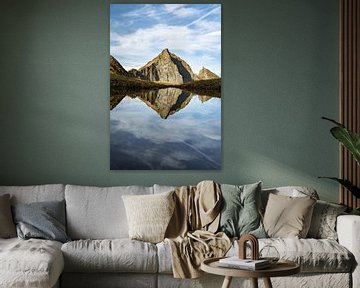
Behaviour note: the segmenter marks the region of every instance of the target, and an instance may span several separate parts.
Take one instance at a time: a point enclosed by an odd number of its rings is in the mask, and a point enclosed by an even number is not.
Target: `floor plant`
[[[333,137],[343,144],[344,146],[353,156],[358,165],[360,165],[360,136],[356,133],[348,129],[342,124],[332,119],[326,117],[322,117],[322,119],[329,121],[335,124],[337,126],[331,127],[330,131]],[[360,198],[360,187],[354,185],[351,181],[347,179],[343,179],[335,177],[318,177],[321,178],[325,178],[333,180],[338,182],[354,195],[356,198]],[[360,207],[353,209],[352,214],[360,215]]]

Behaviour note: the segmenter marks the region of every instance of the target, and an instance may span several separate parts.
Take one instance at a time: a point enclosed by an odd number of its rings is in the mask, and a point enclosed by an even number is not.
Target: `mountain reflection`
[[[187,91],[182,90],[177,88],[167,88],[163,89],[153,90],[135,91],[125,91],[120,95],[110,96],[110,107],[112,111],[126,96],[133,98],[137,98],[144,102],[145,104],[159,114],[162,119],[166,119],[170,116],[184,108],[188,105],[192,98],[193,94]],[[202,95],[198,96],[199,100],[203,103],[211,99],[213,97]]]
[[[126,96],[121,99],[121,104],[117,105],[110,113],[110,169],[116,170],[216,170],[221,168],[221,98],[192,95],[185,97],[189,94],[173,94],[178,96],[170,100],[153,93],[151,97]],[[163,108],[164,115],[172,115],[165,120],[158,116],[161,114],[152,107]],[[186,106],[185,110],[180,108]],[[148,109],[151,104],[152,109]]]

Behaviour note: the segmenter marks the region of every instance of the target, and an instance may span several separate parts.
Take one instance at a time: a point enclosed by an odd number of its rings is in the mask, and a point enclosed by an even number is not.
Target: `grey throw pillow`
[[[336,224],[336,220],[339,215],[344,213],[347,208],[346,206],[327,202],[318,200],[315,205],[312,217],[310,228],[308,234],[308,238],[323,239],[328,239],[337,240]]]
[[[0,196],[0,238],[11,238],[16,237],[16,231],[12,216],[11,211],[10,197],[8,193],[4,195]]]
[[[65,201],[49,201],[47,202],[36,202],[28,204],[17,204],[13,206],[13,213],[19,239],[20,238],[25,239],[36,238],[59,241],[64,243],[70,240],[65,231]]]
[[[260,213],[260,204],[261,182],[240,186],[224,184],[221,185],[221,190],[223,199],[220,219],[219,231],[225,232],[230,237],[240,237],[241,235],[250,233],[259,238],[265,238],[266,234],[262,224]]]

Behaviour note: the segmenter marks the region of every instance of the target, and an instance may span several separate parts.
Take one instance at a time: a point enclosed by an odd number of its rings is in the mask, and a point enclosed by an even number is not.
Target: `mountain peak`
[[[112,74],[116,74],[120,75],[129,76],[129,74],[115,58],[111,54],[110,57],[110,73]]]
[[[162,50],[161,54],[170,54],[170,52],[168,48],[166,48]]]
[[[170,52],[168,48],[164,48],[162,52],[149,62],[138,70],[142,73],[142,74],[150,79],[150,81],[156,81],[172,83],[177,84],[181,84],[192,81],[195,77],[195,76],[189,65],[182,59],[176,55]]]
[[[220,78],[220,77],[208,69],[204,67],[202,67],[202,68],[199,72],[198,76],[199,80],[218,79]]]

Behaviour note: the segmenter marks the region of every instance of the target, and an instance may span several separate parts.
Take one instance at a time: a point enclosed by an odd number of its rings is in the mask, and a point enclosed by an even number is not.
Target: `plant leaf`
[[[332,119],[326,117],[322,117],[322,119],[329,121],[335,124],[340,127],[346,127],[344,125]]]
[[[338,127],[334,127],[330,130],[333,136],[343,144],[353,155],[355,159],[358,163],[360,166],[360,137],[354,132],[350,131],[344,127],[336,126]]]
[[[360,136],[354,132],[348,129],[342,124],[332,119],[326,117],[322,117],[322,119],[329,121],[337,125],[337,127],[333,127],[330,131],[334,138],[335,138],[339,141],[351,152],[355,159],[358,164],[360,165]]]
[[[335,181],[336,181],[339,183],[352,193],[356,198],[360,198],[360,188],[354,185],[351,181],[344,179],[342,179],[334,177],[317,177],[320,178],[324,178],[329,179]]]

